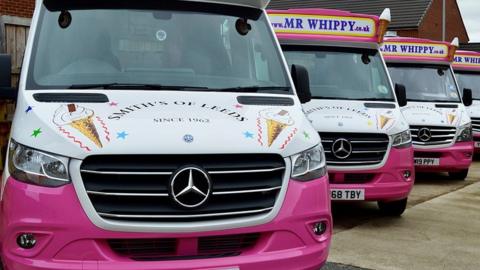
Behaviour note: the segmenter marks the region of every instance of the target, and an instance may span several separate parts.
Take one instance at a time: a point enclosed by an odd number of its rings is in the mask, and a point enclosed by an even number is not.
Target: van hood
[[[474,100],[472,105],[468,107],[467,108],[468,113],[471,118],[480,118],[480,100]]]
[[[292,106],[284,106],[242,105],[237,101],[238,93],[175,92],[171,91],[124,91],[113,90],[95,93],[99,94],[106,93],[109,101],[104,103],[44,102],[37,102],[32,95],[46,92],[25,91],[19,99],[12,132],[12,138],[22,144],[41,150],[81,160],[90,155],[119,154],[196,154],[271,153],[279,154],[285,157],[301,152],[318,144],[320,139],[304,115],[296,98],[292,98]],[[254,98],[263,97],[259,94],[249,95]],[[271,98],[276,96],[267,95]]]
[[[403,115],[410,125],[444,126],[449,127],[458,127],[469,123],[470,119],[466,110],[463,104],[457,103],[448,104],[442,103],[437,104],[430,102],[408,102],[408,105],[402,109]]]
[[[322,132],[371,133],[381,133],[391,135],[402,132],[408,129],[408,125],[401,114],[396,104],[392,102],[351,101],[347,100],[323,100],[315,99],[304,106],[305,112],[316,130]]]

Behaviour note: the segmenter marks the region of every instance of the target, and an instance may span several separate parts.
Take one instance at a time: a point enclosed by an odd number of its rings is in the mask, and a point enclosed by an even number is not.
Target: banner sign
[[[380,49],[385,56],[393,56],[416,57],[444,58],[448,57],[449,46],[443,44],[413,43],[395,42],[385,42]]]
[[[477,56],[473,55],[465,55],[459,54],[455,56],[454,61],[454,65],[470,66],[475,67],[480,67],[480,55]]]
[[[272,25],[276,33],[293,34],[322,35],[348,36],[357,37],[375,37],[376,33],[376,21],[370,18],[348,17],[338,16],[316,15],[290,14],[269,14]]]

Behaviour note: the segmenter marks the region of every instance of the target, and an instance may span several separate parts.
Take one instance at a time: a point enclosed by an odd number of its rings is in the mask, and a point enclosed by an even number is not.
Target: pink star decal
[[[113,107],[118,105],[118,103],[117,102],[113,102],[113,101],[108,104]]]
[[[238,104],[234,106],[236,107],[235,108],[239,109],[243,108],[243,106],[239,104]]]

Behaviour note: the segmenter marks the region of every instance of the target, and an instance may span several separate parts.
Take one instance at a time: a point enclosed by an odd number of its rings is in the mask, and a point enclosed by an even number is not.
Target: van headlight
[[[406,130],[406,131],[396,134],[392,135],[393,147],[398,148],[396,149],[406,148],[410,147],[412,144],[412,139],[410,130]]]
[[[315,147],[298,154],[291,157],[293,166],[292,171],[291,178],[295,180],[302,181],[308,181],[320,178],[326,175],[326,162],[323,148],[320,144]]]
[[[69,162],[68,158],[45,153],[19,144],[12,139],[9,148],[9,171],[11,176],[16,180],[30,184],[47,187],[58,187],[70,183],[70,179],[67,167]]]
[[[473,140],[472,127],[471,123],[467,123],[469,124],[464,125],[459,128],[459,131],[456,142],[468,142]]]

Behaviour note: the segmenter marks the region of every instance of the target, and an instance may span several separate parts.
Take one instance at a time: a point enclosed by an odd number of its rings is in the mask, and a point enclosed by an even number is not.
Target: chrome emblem
[[[421,128],[418,132],[418,138],[423,142],[428,142],[432,137],[431,131],[427,128]]]
[[[171,179],[170,186],[170,192],[171,196],[176,203],[186,208],[195,208],[204,204],[208,199],[211,193],[211,180],[207,173],[203,170],[197,167],[186,167],[175,172]]]
[[[348,158],[352,153],[352,146],[350,142],[346,139],[340,138],[335,141],[332,145],[332,152],[335,157],[343,160]]]

